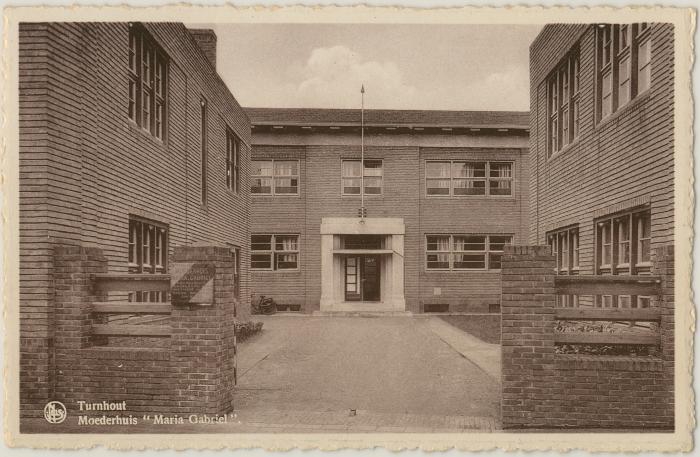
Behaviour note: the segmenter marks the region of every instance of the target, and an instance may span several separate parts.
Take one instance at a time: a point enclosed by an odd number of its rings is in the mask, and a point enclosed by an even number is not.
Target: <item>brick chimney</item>
[[[200,48],[211,63],[216,69],[216,51],[217,37],[214,31],[210,29],[188,29],[190,33],[194,38]]]

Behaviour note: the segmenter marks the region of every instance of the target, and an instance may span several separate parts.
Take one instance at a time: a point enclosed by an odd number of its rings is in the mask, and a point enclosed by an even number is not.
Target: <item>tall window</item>
[[[512,235],[426,235],[426,270],[496,270],[501,268],[501,261],[504,245],[512,243]]]
[[[275,235],[267,234],[263,235],[257,234],[251,236],[251,268],[258,270],[270,270],[275,271],[294,270],[298,269],[298,264],[299,248],[298,243],[299,235]]]
[[[261,195],[298,195],[299,191],[299,160],[253,160],[251,163],[251,193]]]
[[[128,252],[128,272],[133,273],[165,273],[167,269],[168,247],[168,227],[164,224],[137,218],[130,218],[129,223]],[[129,299],[133,301],[162,301],[166,298],[163,292],[152,291],[148,292],[135,292],[130,294]]]
[[[552,253],[556,258],[556,269],[559,274],[577,274],[579,269],[579,253],[578,230],[577,226],[569,228],[560,229],[547,233],[548,243],[552,249]]]
[[[597,120],[603,119],[621,108],[650,87],[651,71],[651,36],[650,29],[646,23],[620,24],[616,25],[604,24],[598,25],[596,31],[596,53],[598,73],[597,78]]]
[[[129,31],[129,64],[128,115],[131,120],[157,138],[163,140],[165,127],[165,111],[168,65],[167,56],[143,27],[138,24],[131,24]]]
[[[548,243],[556,260],[556,273],[562,275],[577,275],[579,272],[579,240],[578,227],[570,227],[552,231],[547,234]],[[578,296],[574,295],[562,295],[557,297],[557,304],[560,306],[578,306]]]
[[[201,201],[203,205],[207,205],[208,189],[208,160],[207,115],[207,102],[203,97],[200,101],[200,123],[201,155]]]
[[[226,181],[227,189],[232,191],[238,194],[239,188],[239,175],[240,151],[241,143],[237,136],[229,129],[227,129],[226,134],[227,147],[226,148]]]
[[[579,49],[576,45],[562,60],[547,78],[548,118],[547,134],[548,138],[548,154],[550,155],[558,151],[573,141],[579,134],[580,120],[579,94],[580,90],[580,70]]]
[[[364,159],[364,167],[361,165],[360,160],[342,160],[342,195],[360,195],[360,191],[362,183],[362,175],[364,172],[364,195],[378,195],[382,193],[383,170],[383,164],[382,160],[372,159]]]
[[[649,209],[641,209],[602,218],[596,221],[596,242],[597,274],[632,275],[649,273],[651,268],[650,258],[651,238],[651,214]],[[644,307],[649,305],[650,297],[620,296],[604,296],[597,299],[598,306],[634,306]]]
[[[455,161],[426,161],[426,195],[431,196],[512,196],[513,162],[477,162]]]

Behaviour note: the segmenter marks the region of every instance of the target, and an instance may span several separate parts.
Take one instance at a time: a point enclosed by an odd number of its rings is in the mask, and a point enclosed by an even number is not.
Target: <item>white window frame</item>
[[[300,178],[301,174],[300,163],[300,159],[285,159],[279,158],[275,159],[269,158],[252,158],[250,163],[255,162],[271,162],[271,175],[255,175],[251,173],[251,181],[257,177],[270,178],[271,182],[270,187],[271,188],[269,193],[258,193],[252,191],[252,181],[250,195],[254,197],[298,197],[300,194],[301,179]],[[296,191],[295,193],[280,193],[276,192],[276,178],[292,179],[296,178],[297,182]],[[276,173],[275,162],[296,162],[296,175],[277,175]]]
[[[251,271],[259,271],[288,272],[299,271],[301,259],[300,252],[300,234],[284,233],[275,234],[263,233],[255,233],[251,235],[250,267]],[[278,250],[276,246],[278,236],[279,237],[296,237],[296,250]],[[296,254],[296,268],[279,268],[278,263],[278,254],[282,255],[287,254]],[[252,240],[254,236],[270,236],[270,250],[254,250],[252,244]],[[253,266],[253,255],[262,255],[266,254],[270,256],[270,268],[261,268]]]
[[[489,234],[477,233],[468,234],[462,233],[449,234],[443,233],[426,233],[424,239],[425,244],[424,249],[425,254],[424,259],[424,270],[427,272],[463,272],[486,271],[497,272],[501,269],[490,268],[491,258],[491,254],[503,254],[504,250],[495,250],[491,249],[491,237],[508,237],[511,239],[504,244],[513,244],[514,234],[505,234],[493,233]],[[478,254],[484,256],[484,268],[461,268],[455,267],[455,256],[461,254]],[[457,251],[455,247],[455,237],[484,237],[484,250],[463,250]],[[432,268],[428,266],[428,255],[434,254],[448,254],[448,268]],[[438,237],[449,238],[449,250],[428,250],[428,237]]]
[[[515,162],[511,160],[451,160],[425,159],[424,178],[425,194],[426,198],[501,198],[510,199],[515,196]],[[430,194],[428,182],[436,179],[448,180],[448,177],[432,177],[428,175],[428,164],[433,163],[449,164],[450,174],[449,178],[450,184],[448,194]],[[485,177],[473,177],[475,178],[454,176],[454,164],[477,164],[484,163],[485,169]],[[484,194],[471,195],[457,194],[454,193],[455,186],[454,181],[484,181]],[[491,188],[490,184],[493,180],[495,182],[502,181],[506,181],[510,182],[510,193],[507,195],[496,195],[491,193]],[[510,164],[510,177],[491,177],[491,164]]]
[[[362,193],[366,197],[379,197],[383,195],[384,191],[384,159],[368,158],[364,158],[364,162],[379,162],[381,165],[381,176],[370,176],[366,175],[366,167],[361,163],[361,170],[362,176],[356,177],[348,177],[344,176],[344,163],[361,162],[361,159],[341,159],[341,181],[340,186],[341,196],[346,197],[361,197]],[[360,185],[360,193],[345,193],[345,179],[360,179],[361,183],[364,175],[364,179],[380,177],[380,193],[369,193],[365,192],[366,184],[363,189],[362,182]]]

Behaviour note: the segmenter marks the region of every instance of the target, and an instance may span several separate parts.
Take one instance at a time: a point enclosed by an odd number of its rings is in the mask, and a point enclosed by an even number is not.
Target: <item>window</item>
[[[200,123],[201,155],[201,202],[203,205],[207,205],[208,167],[208,156],[207,133],[207,102],[203,97],[200,101]]]
[[[650,272],[651,214],[649,209],[641,209],[602,218],[596,221],[596,242],[597,274],[630,275],[646,274]],[[609,307],[649,307],[650,297],[620,296],[605,296],[597,300],[598,306]]]
[[[138,24],[131,24],[129,31],[129,62],[128,115],[131,120],[157,138],[163,140],[165,127],[165,111],[168,65],[168,58],[144,28]]]
[[[362,177],[364,173],[364,195],[378,195],[382,193],[383,175],[383,164],[382,160],[372,159],[364,159],[364,167],[362,167],[359,160],[342,160],[342,195],[360,195],[360,191],[362,184]]]
[[[496,270],[501,268],[501,261],[504,245],[512,242],[512,235],[426,235],[426,270]]]
[[[572,227],[568,228],[560,229],[548,233],[547,236],[548,243],[552,250],[552,254],[556,257],[556,271],[560,274],[577,274],[579,269],[579,236],[577,227]]]
[[[298,195],[299,189],[299,162],[296,160],[251,160],[252,173],[251,193],[261,195]]]
[[[552,155],[570,143],[578,136],[580,125],[579,119],[580,105],[579,99],[580,85],[580,66],[578,46],[575,46],[562,60],[547,78],[548,116],[548,125],[547,129],[548,141],[548,154]]]
[[[251,268],[259,270],[294,270],[298,269],[298,258],[299,252],[298,241],[299,235],[251,235]]]
[[[626,105],[639,94],[645,91],[650,87],[651,72],[651,46],[650,29],[646,23],[640,24],[620,24],[616,25],[602,24],[597,27],[597,64],[598,68],[597,81],[598,88],[597,105],[597,119],[602,120]]]
[[[512,196],[513,162],[476,162],[454,161],[426,161],[426,195],[432,196]]]
[[[168,227],[162,224],[137,218],[130,218],[129,223],[128,252],[128,273],[165,273],[167,269],[168,247]],[[129,301],[164,301],[166,297],[164,292],[152,291],[150,292],[136,292],[129,294]]]
[[[238,193],[239,191],[239,179],[240,150],[241,144],[239,138],[229,129],[227,129],[226,134],[226,184],[228,190]]]
[[[577,275],[579,272],[579,240],[578,227],[570,227],[568,228],[558,229],[547,234],[548,243],[556,260],[556,264],[555,271],[561,275]],[[580,298],[576,295],[567,294],[565,295],[557,295],[557,306],[566,307],[578,307]]]

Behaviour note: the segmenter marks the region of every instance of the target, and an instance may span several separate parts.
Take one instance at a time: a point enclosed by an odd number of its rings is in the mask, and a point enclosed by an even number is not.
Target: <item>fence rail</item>
[[[560,320],[576,320],[599,321],[658,321],[661,316],[660,310],[655,308],[557,308],[555,311],[555,317]]]
[[[661,294],[661,278],[657,276],[595,276],[555,276],[555,290],[557,295],[602,295],[657,296]],[[647,322],[660,322],[661,316],[660,308],[569,308],[555,308],[555,318],[562,321],[576,321]],[[564,344],[599,344],[656,345],[660,343],[660,335],[653,329],[647,328],[645,333],[619,332],[559,332],[554,334],[555,343]]]
[[[111,273],[109,274],[93,274],[92,278],[94,282],[95,290],[100,292],[121,291],[170,291],[170,274],[131,274]]]
[[[172,305],[168,303],[140,302],[94,302],[92,309],[93,313],[108,314],[170,314],[172,311]]]
[[[555,286],[557,290],[557,294],[566,295],[637,295],[646,296],[659,295],[661,292],[661,278],[658,276],[645,276],[611,275],[604,276],[598,275],[582,275],[578,276],[555,276]]]
[[[168,292],[170,288],[170,274],[131,274],[111,273],[109,274],[95,274],[91,276],[96,292],[144,292],[159,291]],[[124,314],[151,315],[169,315],[172,311],[172,303],[147,302],[111,301],[105,302],[92,302],[92,313],[99,316]],[[163,325],[146,325],[115,323],[92,324],[92,334],[102,336],[114,336],[167,337],[171,336],[172,330],[169,324]]]

